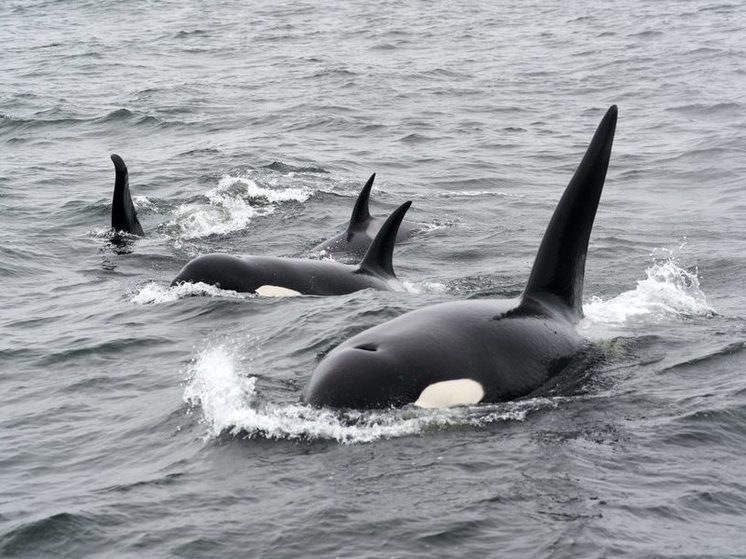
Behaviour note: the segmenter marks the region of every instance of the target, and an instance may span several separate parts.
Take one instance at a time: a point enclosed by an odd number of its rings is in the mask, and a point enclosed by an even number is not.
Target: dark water
[[[0,330],[0,557],[92,556],[167,557],[744,557],[746,505],[746,201],[746,13],[740,4],[703,0],[646,3],[354,2],[340,3],[6,1],[1,3],[0,204],[2,211]],[[596,345],[553,384],[522,402],[433,412],[414,410],[338,415],[303,408],[298,397],[318,359],[338,343],[366,327],[433,302],[520,293],[552,210],[605,109],[614,102],[621,108],[616,145],[588,256],[583,331]],[[166,287],[188,257],[215,250],[239,254],[303,255],[346,223],[358,188],[375,170],[374,214],[383,216],[407,198],[414,202],[410,218],[428,224],[427,230],[395,252],[395,265],[408,293],[362,292],[341,297],[255,298],[207,289]],[[114,246],[107,231],[113,182],[112,151],[124,156],[147,238]]]

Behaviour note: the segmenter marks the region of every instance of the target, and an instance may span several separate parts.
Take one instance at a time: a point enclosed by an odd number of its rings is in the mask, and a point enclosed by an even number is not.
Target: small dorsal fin
[[[532,298],[565,305],[571,320],[576,321],[582,318],[582,297],[587,246],[608,167],[617,119],[617,108],[614,104],[609,108],[597,129],[582,160],[556,208],[542,240],[523,298]]]
[[[393,251],[399,227],[407,211],[411,205],[411,201],[407,201],[396,209],[386,220],[372,242],[358,269],[359,272],[382,276],[395,277],[392,261]]]
[[[122,158],[116,154],[112,154],[111,157],[115,167],[115,184],[112,208],[112,228],[116,231],[122,231],[140,236],[144,236],[144,232],[139,222],[135,208],[131,198],[129,189],[128,170]]]
[[[365,229],[370,218],[369,207],[369,197],[376,174],[373,173],[363,187],[356,201],[348,227],[348,241],[353,232]]]

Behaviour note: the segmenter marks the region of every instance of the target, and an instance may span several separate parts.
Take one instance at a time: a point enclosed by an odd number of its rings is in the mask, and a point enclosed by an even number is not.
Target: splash
[[[182,238],[189,239],[201,238],[212,235],[224,235],[245,228],[253,218],[273,213],[279,203],[293,201],[304,203],[314,192],[307,188],[279,188],[275,186],[270,188],[262,186],[250,178],[226,175],[220,180],[217,187],[207,192],[208,205],[186,204],[175,209],[175,217],[168,225],[177,228]]]
[[[594,296],[584,307],[586,321],[612,324],[643,322],[652,322],[701,316],[711,316],[716,312],[709,305],[701,288],[697,271],[688,271],[678,266],[675,257],[664,261],[655,263],[646,270],[646,279],[638,281],[636,288],[606,301]]]
[[[131,302],[140,305],[169,303],[186,297],[197,296],[204,296],[230,298],[245,298],[253,295],[242,294],[229,290],[223,290],[211,285],[199,282],[197,283],[185,283],[171,287],[158,284],[154,282],[150,282],[144,286],[130,298]]]
[[[305,202],[314,193],[311,189],[304,187],[299,188],[295,187],[283,188],[279,186],[278,180],[270,180],[269,183],[273,188],[266,188],[258,185],[255,181],[245,178],[226,175],[220,181],[217,190],[236,190],[242,195],[247,197],[252,200],[263,201],[266,203],[274,203],[295,201],[301,203]]]
[[[92,229],[87,231],[87,236],[94,238],[103,239],[110,239],[114,237],[115,233],[113,229],[109,226],[110,227],[100,227],[96,229]],[[126,232],[124,235],[128,235]],[[137,238],[134,235],[133,238]]]
[[[274,404],[266,401],[257,388],[257,378],[240,374],[238,353],[223,344],[203,350],[194,360],[187,371],[188,379],[183,397],[187,403],[201,409],[203,423],[208,427],[207,437],[218,437],[226,434],[250,438],[302,440],[333,440],[343,444],[369,443],[377,440],[422,434],[430,431],[458,427],[478,427],[501,421],[523,421],[530,411],[556,406],[556,401],[544,398],[528,400],[497,405],[487,405],[431,411],[407,408],[395,410],[338,412],[312,408],[298,404]]]

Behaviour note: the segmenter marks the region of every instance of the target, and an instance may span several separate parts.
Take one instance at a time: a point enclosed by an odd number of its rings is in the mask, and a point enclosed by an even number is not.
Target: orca
[[[400,290],[401,286],[393,270],[392,257],[398,229],[412,202],[408,201],[395,210],[385,222],[371,244],[359,266],[347,265],[330,260],[317,260],[263,256],[254,256],[242,258],[224,254],[210,254],[198,257],[189,262],[179,273],[171,285],[200,282],[239,292],[251,292],[267,296],[311,295],[341,295],[368,288],[383,290]]]
[[[111,159],[114,164],[115,170],[115,184],[112,207],[112,229],[116,232],[122,232],[143,237],[145,235],[142,227],[137,217],[137,213],[130,195],[129,185],[128,170],[122,158],[116,154],[112,154]]]
[[[443,303],[410,312],[353,336],[328,353],[314,371],[301,396],[303,403],[318,407],[363,409],[397,407],[412,404],[423,409],[506,401],[528,395],[562,370],[588,343],[574,328],[582,316],[582,295],[587,247],[609,162],[617,118],[617,106],[611,106],[603,118],[581,162],[557,206],[540,245],[530,276],[522,296],[512,300],[470,300]]]
[[[339,255],[360,258],[364,256],[373,239],[384,223],[384,219],[371,216],[369,210],[369,203],[370,193],[376,176],[374,172],[363,187],[357,199],[351,215],[347,230],[323,242],[312,249],[312,253],[325,253],[331,255]],[[403,221],[399,228],[396,241],[400,242],[409,238],[422,227],[415,222]]]

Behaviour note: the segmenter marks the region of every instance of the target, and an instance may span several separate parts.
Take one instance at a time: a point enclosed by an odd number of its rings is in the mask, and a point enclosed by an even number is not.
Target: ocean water
[[[739,3],[705,0],[611,3],[586,2],[204,2],[8,0],[0,3],[0,215],[0,395],[0,557],[746,557],[746,193],[746,12]],[[521,401],[437,411],[411,409],[337,413],[301,406],[299,395],[319,359],[344,339],[368,327],[432,303],[478,297],[508,297],[520,294],[548,219],[606,107],[616,103],[620,113],[612,160],[589,248],[581,330],[593,343],[593,354],[579,356],[555,382]],[[408,218],[427,224],[424,231],[395,250],[395,268],[408,289],[400,293],[365,291],[338,297],[259,298],[203,286],[167,287],[186,260],[207,251],[300,256],[344,227],[360,187],[374,171],[373,214],[384,216],[405,200],[414,201]],[[114,176],[110,153],[123,156],[146,237],[115,244],[108,229]]]

